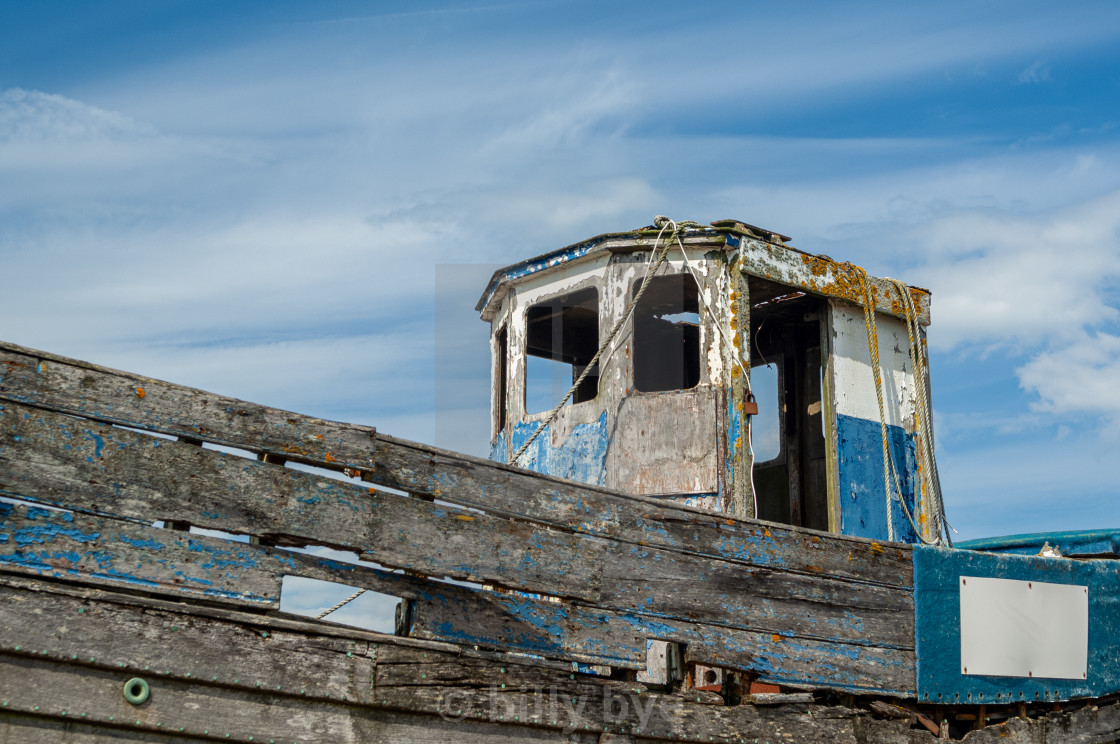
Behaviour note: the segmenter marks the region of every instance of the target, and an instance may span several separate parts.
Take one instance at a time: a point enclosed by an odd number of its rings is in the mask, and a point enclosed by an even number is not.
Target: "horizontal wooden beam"
[[[324,544],[349,549],[386,566],[572,598],[588,606],[686,621],[702,619],[709,624],[847,644],[905,648],[913,647],[913,605],[908,591],[811,573],[790,572],[773,565],[747,568],[725,561],[550,530],[542,526],[456,509],[164,439],[8,402],[0,408],[0,492],[127,519],[172,521],[295,542]],[[237,584],[246,571],[260,567],[248,545],[237,547],[245,565],[233,562],[227,571],[199,579]],[[175,532],[128,528],[159,548],[182,540]],[[134,559],[98,545],[75,545],[74,555],[107,555],[133,566]],[[148,572],[143,580],[163,584],[177,580],[176,570]],[[68,540],[66,529],[52,528],[52,540]],[[299,573],[280,564],[269,576]],[[154,570],[176,564],[161,558]]]
[[[0,342],[0,399],[44,407],[97,420],[185,438],[237,447],[338,470],[372,467],[376,430],[371,427],[328,421],[252,403],[11,344]]]
[[[0,400],[24,403],[72,415],[266,453],[337,470],[348,469],[371,482],[432,497],[506,518],[531,521],[559,530],[748,564],[907,588],[912,586],[911,548],[752,520],[742,520],[670,503],[572,482],[376,433],[373,429],[318,420],[9,344],[0,344]]]
[[[574,535],[440,505],[318,475],[185,444],[19,404],[0,403],[0,493],[78,510],[146,522],[173,521],[229,532],[283,539],[290,544],[318,544],[354,551],[380,564],[421,573],[596,600],[604,546]]]
[[[212,608],[203,612],[171,603],[75,587],[46,592],[43,582],[0,580],[0,700],[0,737],[23,741],[93,741],[102,733],[155,742],[166,733],[203,740],[262,741],[403,742],[407,744],[439,740],[510,744],[523,741],[596,742],[601,734],[678,741],[734,742],[791,740],[837,742],[879,744],[903,734],[902,727],[877,720],[860,709],[814,704],[787,706],[711,705],[684,694],[656,691],[639,683],[612,680],[549,667],[526,657],[486,655],[351,629],[324,627],[280,617]],[[121,694],[125,682],[137,676],[149,683],[150,702],[131,706]]]
[[[527,519],[556,529],[612,539],[638,546],[658,547],[675,552],[715,558],[737,563],[909,589],[913,586],[912,546],[825,533],[758,520],[741,519],[651,498],[615,492],[378,434],[377,469],[363,476],[375,483],[433,497],[505,517]]]

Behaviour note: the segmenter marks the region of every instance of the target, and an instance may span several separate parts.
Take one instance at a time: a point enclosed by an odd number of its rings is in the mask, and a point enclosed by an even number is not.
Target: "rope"
[[[879,411],[884,465],[884,477],[888,539],[894,542],[895,536],[893,523],[892,494],[892,481],[900,503],[903,503],[902,494],[890,450],[883,393],[877,329],[875,318],[875,303],[868,286],[866,270],[848,262],[846,265],[856,274],[862,300],[869,352]]]
[[[919,313],[908,287],[898,279],[889,279],[901,299],[907,324],[910,346],[909,350],[916,384],[915,414],[920,434],[919,441],[927,467],[921,471],[922,480],[931,510],[932,526],[940,539],[943,532],[946,544],[952,547],[951,527],[946,520],[942,493],[936,461],[932,425],[932,408],[929,396],[930,387],[928,377],[928,354],[922,343],[921,334],[917,319]]]
[[[930,540],[923,535],[903,496],[894,459],[890,451],[883,391],[874,299],[868,285],[866,270],[848,262],[847,265],[857,277],[863,306],[867,335],[880,418],[884,464],[884,480],[887,514],[888,539],[895,541],[892,503],[892,489],[913,531],[923,543],[933,545],[940,544],[943,531],[947,544],[952,545],[947,523],[944,518],[944,506],[933,451],[932,429],[926,370],[927,359],[921,346],[916,307],[906,285],[897,279],[888,279],[900,296],[909,338],[909,350],[916,388],[915,413],[917,424],[919,446],[928,468],[921,473],[923,484],[929,496],[931,525],[935,530],[936,537]]]
[[[655,219],[655,224],[660,230],[654,242],[654,248],[661,241],[667,229],[672,228],[669,237],[656,255],[652,268],[648,268],[638,291],[627,306],[622,316],[616,323],[601,346],[557,405],[551,410],[532,435],[519,449],[509,463],[515,466],[529,447],[542,432],[546,428],[550,425],[561,410],[613,342],[618,333],[631,316],[634,308],[650,285],[650,280],[666,259],[670,248],[674,240],[681,246],[682,254],[684,249],[679,237],[682,227],[699,225],[689,221],[677,223],[666,217],[658,215]]]
[[[322,619],[336,611],[357,598],[366,592],[366,589],[359,589],[341,601],[316,616],[316,619]]]

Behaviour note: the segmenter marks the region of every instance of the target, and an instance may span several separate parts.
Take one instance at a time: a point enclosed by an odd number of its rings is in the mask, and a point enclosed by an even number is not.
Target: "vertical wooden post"
[[[731,378],[731,398],[728,407],[731,420],[738,420],[738,437],[733,432],[729,437],[729,445],[731,452],[731,514],[745,519],[755,517],[754,498],[751,482],[751,472],[754,464],[749,445],[748,434],[749,421],[744,412],[744,404],[750,388],[749,375],[745,375],[732,355],[727,361]],[[746,369],[750,369],[751,334],[750,329],[750,303],[747,277],[742,271],[739,258],[730,267],[731,276],[729,297],[732,352]]]

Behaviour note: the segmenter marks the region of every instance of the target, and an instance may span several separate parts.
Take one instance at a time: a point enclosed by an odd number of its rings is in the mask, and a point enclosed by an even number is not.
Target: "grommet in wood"
[[[126,701],[133,705],[141,705],[149,699],[150,695],[150,688],[148,683],[142,678],[132,678],[125,682],[123,689],[123,693]]]

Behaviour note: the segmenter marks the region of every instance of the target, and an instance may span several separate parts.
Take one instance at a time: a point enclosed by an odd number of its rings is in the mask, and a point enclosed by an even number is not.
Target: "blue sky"
[[[734,217],[790,235],[798,248],[852,261],[933,290],[933,379],[939,454],[949,516],[964,538],[1029,531],[1120,526],[1114,463],[1120,432],[1120,6],[1114,3],[963,2],[959,3],[633,3],[83,2],[15,3],[0,5],[0,254],[6,282],[0,338],[302,412],[370,424],[396,435],[485,454],[487,437],[486,330],[472,308],[491,269],[597,234],[645,225],[658,213],[703,221]]]

